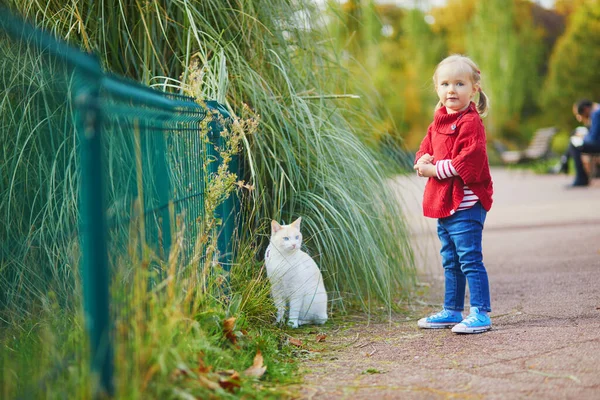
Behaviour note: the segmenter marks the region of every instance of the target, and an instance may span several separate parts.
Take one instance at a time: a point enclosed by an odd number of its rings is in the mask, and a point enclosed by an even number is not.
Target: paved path
[[[484,229],[484,260],[490,277],[493,331],[478,335],[456,335],[447,330],[419,330],[416,326],[417,315],[407,321],[393,320],[387,323],[359,323],[334,330],[327,338],[329,348],[320,359],[307,362],[304,366],[311,372],[305,377],[304,398],[325,399],[441,399],[452,398],[497,399],[600,399],[600,179],[585,189],[564,189],[569,179],[563,176],[541,176],[522,171],[499,170],[492,170],[495,187],[495,202]],[[414,231],[413,235],[423,282],[431,287],[425,297],[432,306],[422,305],[415,308],[415,314],[434,309],[442,300],[442,276],[433,221],[420,216],[420,201],[424,180],[408,177],[395,180]]]

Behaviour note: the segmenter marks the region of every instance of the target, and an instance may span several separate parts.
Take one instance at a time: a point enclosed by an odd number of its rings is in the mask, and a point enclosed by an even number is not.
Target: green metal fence
[[[83,290],[86,327],[89,335],[91,369],[98,377],[98,392],[113,393],[112,316],[110,289],[116,275],[126,285],[128,272],[123,270],[119,260],[151,252],[154,260],[168,260],[175,232],[182,232],[182,257],[191,256],[204,213],[204,193],[207,183],[219,164],[220,131],[230,118],[226,108],[212,100],[199,105],[193,98],[161,92],[104,72],[95,56],[84,53],[21,21],[0,6],[0,94],[0,134],[2,138],[0,222],[0,315],[5,322],[52,292],[62,308],[70,308],[73,297]],[[219,261],[226,269],[232,260],[239,213],[238,199],[230,197],[216,211],[223,223],[219,228]],[[152,263],[155,278],[149,285],[159,282],[164,273],[160,263]],[[233,166],[239,174],[239,160],[234,160]]]

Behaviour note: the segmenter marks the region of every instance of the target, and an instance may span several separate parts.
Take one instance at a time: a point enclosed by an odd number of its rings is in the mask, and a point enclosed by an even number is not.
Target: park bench
[[[515,164],[521,162],[543,159],[547,158],[551,153],[551,147],[552,139],[559,129],[552,127],[545,127],[537,130],[527,148],[522,151],[517,150],[515,151],[510,151],[506,150],[496,143],[496,147],[504,164]]]

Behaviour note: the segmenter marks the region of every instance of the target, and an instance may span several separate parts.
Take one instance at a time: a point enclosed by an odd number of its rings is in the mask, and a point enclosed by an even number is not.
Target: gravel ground
[[[312,399],[567,399],[600,399],[600,179],[596,179],[590,188],[565,189],[571,178],[563,176],[542,176],[523,171],[494,169],[495,202],[486,222],[484,233],[484,261],[489,274],[492,299],[492,331],[477,335],[457,335],[448,330],[419,330],[415,321],[441,305],[443,283],[434,221],[420,216],[420,201],[425,180],[414,177],[403,177],[393,180],[411,226],[424,293],[412,316],[395,317],[385,322],[361,321],[361,316],[332,329],[325,342],[324,350],[302,364],[307,373],[301,391],[303,398]]]

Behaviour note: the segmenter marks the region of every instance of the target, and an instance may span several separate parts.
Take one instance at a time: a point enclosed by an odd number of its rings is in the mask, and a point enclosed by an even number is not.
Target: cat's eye
[[[284,241],[288,241],[289,239],[289,237],[284,237],[284,239],[283,237]]]
[[[298,240],[300,236],[298,235],[294,238]]]

